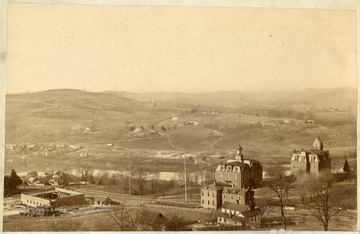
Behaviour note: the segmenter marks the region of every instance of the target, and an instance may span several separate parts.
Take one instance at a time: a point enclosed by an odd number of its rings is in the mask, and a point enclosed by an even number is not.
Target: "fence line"
[[[144,206],[151,207],[161,208],[170,209],[181,210],[194,212],[209,213],[213,213],[216,211],[214,210],[210,210],[199,208],[190,208],[186,207],[170,206],[166,205],[150,204],[144,204]]]

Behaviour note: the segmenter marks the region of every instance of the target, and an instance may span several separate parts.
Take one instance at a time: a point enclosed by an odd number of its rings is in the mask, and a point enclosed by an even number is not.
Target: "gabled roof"
[[[165,220],[163,221],[167,220],[167,219],[164,214],[161,214],[163,213],[148,210],[144,210],[142,213],[143,217],[144,217],[145,221],[150,222],[148,223],[152,224],[156,221],[161,220]]]
[[[221,208],[237,211],[241,213],[245,211],[250,209],[250,207],[248,205],[238,204],[228,202],[224,202],[224,203]]]
[[[250,210],[248,210],[240,213],[243,215],[243,216],[247,218],[262,214],[263,214],[263,211],[261,209],[257,208],[254,209]]]

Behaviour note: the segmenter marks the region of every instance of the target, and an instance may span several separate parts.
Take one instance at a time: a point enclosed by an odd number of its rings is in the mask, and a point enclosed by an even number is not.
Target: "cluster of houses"
[[[36,144],[24,143],[22,144],[6,144],[5,149],[8,151],[14,151],[18,150],[27,152],[38,151],[40,149],[40,145]]]
[[[78,145],[68,145],[51,143],[51,144],[43,146],[40,147],[40,154],[45,157],[52,156],[59,154],[63,154],[75,151],[82,149],[82,146]]]
[[[35,152],[39,152],[41,156],[47,157],[59,154],[62,154],[79,150],[83,148],[82,146],[78,145],[69,145],[61,144],[51,143],[47,145],[43,144],[34,144],[26,143],[24,144],[7,144],[6,146],[6,150],[11,151]]]
[[[47,185],[52,185],[56,186],[63,185],[67,185],[69,184],[69,180],[67,174],[64,172],[59,170],[57,171],[47,171],[39,175],[39,173],[35,171],[29,172],[25,177],[21,178],[23,182],[23,184],[31,186],[39,186],[39,187]]]

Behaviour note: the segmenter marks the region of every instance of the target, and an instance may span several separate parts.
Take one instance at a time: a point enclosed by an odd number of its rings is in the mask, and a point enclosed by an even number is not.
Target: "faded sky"
[[[8,13],[7,92],[12,93],[62,88],[86,89],[93,91],[112,90],[138,92],[174,91],[179,92],[197,92],[227,90],[263,89],[356,87],[356,24],[355,11],[333,10],[259,9],[202,7],[142,7],[78,5],[20,4],[9,3]]]

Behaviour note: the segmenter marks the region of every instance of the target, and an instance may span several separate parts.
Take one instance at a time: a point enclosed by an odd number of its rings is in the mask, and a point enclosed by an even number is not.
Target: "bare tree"
[[[312,198],[309,204],[310,207],[313,211],[313,215],[323,224],[324,231],[328,231],[329,222],[337,213],[341,212],[341,208],[334,208],[334,202],[331,202],[331,196],[333,192],[333,185],[336,180],[335,176],[330,173],[328,170],[317,175],[311,175],[312,179],[308,186]]]
[[[152,194],[155,193],[155,188],[158,184],[157,180],[158,180],[159,175],[158,174],[154,174],[152,177],[150,183],[151,181],[151,192]]]
[[[89,164],[91,163],[88,163],[81,165],[80,170],[80,172],[85,179],[86,184],[87,183],[89,179],[89,177],[92,173],[93,169],[91,165]]]
[[[135,176],[136,180],[139,190],[141,197],[143,196],[145,191],[146,181],[148,177],[148,173],[144,167],[142,166],[137,166],[136,170],[135,171]]]
[[[166,230],[169,231],[179,231],[184,230],[185,225],[186,226],[185,222],[183,218],[176,214],[170,217],[166,224]]]
[[[269,175],[272,177],[268,183],[268,188],[274,193],[278,200],[280,208],[282,220],[283,222],[283,227],[286,231],[286,219],[284,210],[288,199],[289,192],[294,189],[295,177],[291,175],[292,176],[286,176],[282,168],[280,168],[276,167],[269,171]]]
[[[300,197],[303,205],[305,205],[306,199],[309,195],[309,183],[311,183],[311,182],[310,178],[308,174],[302,174],[296,178],[295,187],[296,192]]]
[[[142,220],[143,216],[143,210],[139,208],[126,208],[125,204],[120,204],[116,209],[115,211],[109,212],[109,216],[111,217],[114,222],[113,230],[130,231],[134,231],[138,230]]]

